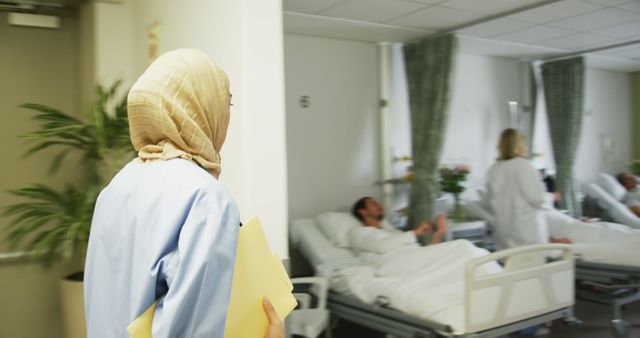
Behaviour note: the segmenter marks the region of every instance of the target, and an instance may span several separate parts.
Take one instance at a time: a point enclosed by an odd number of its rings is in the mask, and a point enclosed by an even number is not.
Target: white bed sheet
[[[390,307],[412,315],[449,325],[457,335],[464,333],[464,268],[469,259],[488,254],[486,250],[477,248],[464,239],[426,247],[402,249],[383,256],[378,266],[353,266],[334,271],[331,277],[335,283],[339,283],[341,290],[349,290],[345,293],[369,304],[381,302],[386,304]],[[497,273],[503,270],[497,263],[484,265],[479,274]]]
[[[544,211],[549,225],[551,237],[566,237],[571,239],[574,243],[572,247],[577,259],[588,262],[640,267],[640,229],[635,229],[621,224],[604,222],[584,223],[555,210]]]

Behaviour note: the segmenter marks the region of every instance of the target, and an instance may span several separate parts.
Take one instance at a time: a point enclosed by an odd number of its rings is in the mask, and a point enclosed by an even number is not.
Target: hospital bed
[[[600,186],[594,183],[590,183],[586,185],[587,196],[594,201],[598,211],[598,217],[635,228],[640,229],[640,218],[635,215],[628,207],[610,193]]]
[[[615,325],[623,320],[622,306],[640,301],[640,260],[635,260],[636,264],[628,260],[621,262],[610,261],[606,263],[600,262],[592,262],[579,258],[575,262],[576,296],[579,298],[605,304],[611,305],[612,311],[611,324],[615,331],[625,329]],[[482,202],[474,201],[467,204],[467,212],[488,222],[493,222],[493,216],[483,207]],[[602,175],[600,184],[604,186],[604,182],[608,181],[611,190],[615,179]],[[588,193],[593,194],[604,189],[592,183]],[[630,252],[627,256],[638,257]],[[605,192],[601,192],[604,197],[608,196]],[[628,211],[625,205],[623,210]],[[614,197],[606,197],[612,200]]]
[[[565,245],[542,245],[506,250],[473,259],[467,263],[462,291],[464,295],[462,304],[454,305],[448,316],[434,316],[436,319],[397,310],[394,306],[394,301],[384,297],[377,297],[373,303],[363,302],[346,289],[340,279],[347,278],[336,271],[347,269],[357,263],[349,250],[335,246],[318,228],[314,219],[302,219],[292,222],[290,230],[292,243],[310,262],[316,273],[329,279],[331,289],[327,303],[333,318],[354,322],[371,329],[398,337],[436,337],[481,338],[498,337],[524,328],[562,318],[572,318],[574,299],[574,270],[571,250]],[[501,273],[480,276],[475,275],[476,268],[497,260],[503,261],[505,268]],[[561,252],[560,259],[547,263],[541,257],[551,249]]]
[[[612,305],[612,321],[621,320],[623,306],[640,300],[640,267],[597,263],[584,262],[576,261],[576,279],[577,285],[576,292],[578,297],[589,300],[601,303]]]

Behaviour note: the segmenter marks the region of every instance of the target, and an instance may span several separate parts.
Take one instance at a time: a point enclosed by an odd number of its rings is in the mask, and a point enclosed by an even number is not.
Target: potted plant
[[[84,121],[45,105],[29,103],[20,106],[37,112],[32,118],[39,123],[39,129],[24,135],[34,145],[26,151],[26,156],[32,156],[45,149],[52,148],[59,150],[51,163],[50,172],[54,175],[71,153],[79,154],[83,176],[70,178],[74,181],[60,190],[39,182],[9,192],[20,198],[20,202],[5,207],[2,214],[12,220],[7,229],[9,246],[28,251],[34,259],[41,261],[48,267],[55,260],[69,261],[73,257],[80,257],[84,260],[95,203],[99,192],[124,163],[132,158],[134,153],[129,138],[126,98],[116,99],[116,93],[120,85],[118,81],[109,87],[96,86],[96,100],[89,110]],[[84,337],[85,333],[83,315],[82,286],[82,271],[65,277],[61,284],[62,313],[67,337]],[[75,323],[69,327],[68,320]]]

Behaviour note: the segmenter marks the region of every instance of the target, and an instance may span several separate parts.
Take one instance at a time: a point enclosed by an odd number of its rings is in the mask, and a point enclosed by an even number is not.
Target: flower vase
[[[460,197],[458,194],[454,194],[454,200],[455,200],[452,212],[451,213],[450,218],[455,222],[462,222],[466,219],[465,211],[461,203],[460,202]]]

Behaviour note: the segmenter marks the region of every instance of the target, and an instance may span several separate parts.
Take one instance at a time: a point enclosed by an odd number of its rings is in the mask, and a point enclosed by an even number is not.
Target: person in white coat
[[[496,162],[490,169],[488,175],[488,189],[490,205],[495,216],[494,232],[497,250],[526,245],[548,243],[571,243],[567,238],[551,238],[544,216],[541,211],[544,201],[544,190],[539,175],[530,162],[525,158],[527,151],[523,138],[515,129],[510,128],[503,131],[500,137],[498,148],[500,154]]]

